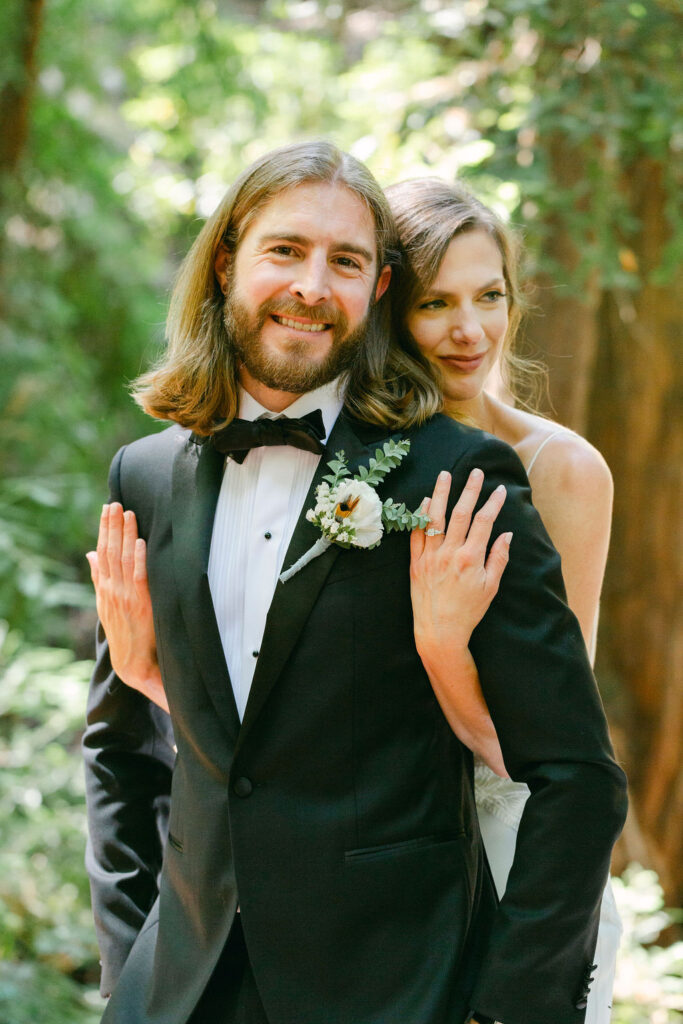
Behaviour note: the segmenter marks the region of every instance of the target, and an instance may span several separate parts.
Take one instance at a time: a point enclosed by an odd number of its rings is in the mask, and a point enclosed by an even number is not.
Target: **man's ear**
[[[391,266],[385,265],[381,270],[377,282],[375,294],[375,302],[378,302],[389,286],[392,270]]]
[[[225,243],[221,241],[218,246],[214,261],[214,270],[216,278],[224,295],[227,294],[231,254]]]

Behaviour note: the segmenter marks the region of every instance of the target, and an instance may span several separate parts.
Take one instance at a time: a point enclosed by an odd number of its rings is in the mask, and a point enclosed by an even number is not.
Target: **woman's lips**
[[[461,356],[449,356],[439,357],[441,362],[462,372],[467,373],[473,373],[482,365],[487,353],[482,353],[478,355],[469,357]]]

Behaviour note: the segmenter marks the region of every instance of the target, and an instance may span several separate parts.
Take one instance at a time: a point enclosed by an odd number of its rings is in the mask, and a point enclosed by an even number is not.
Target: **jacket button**
[[[246,798],[252,793],[253,787],[252,783],[248,777],[239,777],[235,782],[233,788],[236,795],[242,798]]]

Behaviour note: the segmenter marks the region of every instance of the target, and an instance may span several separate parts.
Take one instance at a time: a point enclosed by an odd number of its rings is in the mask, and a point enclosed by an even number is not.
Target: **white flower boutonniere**
[[[403,503],[396,503],[390,498],[383,503],[374,488],[409,453],[410,441],[406,439],[397,442],[389,441],[377,450],[367,466],[361,466],[356,476],[351,477],[343,450],[335,454],[336,458],[328,464],[331,473],[323,477],[323,482],[316,488],[316,505],[306,512],[306,519],[321,529],[322,536],[288,569],[280,574],[280,581],[285,582],[334,543],[344,548],[356,547],[370,549],[379,545],[384,531],[424,528],[429,521],[429,517],[418,512],[410,512]]]

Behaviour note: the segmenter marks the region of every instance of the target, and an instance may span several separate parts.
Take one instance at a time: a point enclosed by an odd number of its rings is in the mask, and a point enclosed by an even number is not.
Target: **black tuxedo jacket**
[[[135,511],[146,544],[159,657],[178,750],[174,768],[171,736],[162,714],[112,676],[103,636],[90,694],[85,749],[91,836],[88,857],[107,988],[115,986],[104,1019],[111,1024],[185,1024],[213,970],[239,905],[252,968],[271,1024],[462,1024],[471,1008],[509,1024],[580,1024],[611,848],[624,820],[626,780],[612,758],[605,720],[577,622],[566,604],[558,557],[530,501],[527,478],[512,449],[491,437],[439,415],[410,435],[411,453],[378,490],[415,508],[444,468],[451,469],[455,499],[475,465],[487,474],[482,502],[501,481],[509,491],[496,530],[514,532],[511,557],[498,594],[470,643],[510,774],[531,787],[505,898],[497,909],[483,859],[473,799],[471,756],[449,730],[414,647],[409,586],[409,537],[390,533],[374,551],[329,549],[275,592],[244,719],[240,727],[210,596],[206,565],[224,460],[210,446],[176,426],[121,449],[111,466],[111,496]],[[334,428],[291,542],[285,568],[310,547],[319,534],[303,515],[333,453],[343,448],[353,467],[367,462],[387,433],[342,414]],[[173,771],[168,842],[162,856],[153,813]]]

